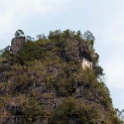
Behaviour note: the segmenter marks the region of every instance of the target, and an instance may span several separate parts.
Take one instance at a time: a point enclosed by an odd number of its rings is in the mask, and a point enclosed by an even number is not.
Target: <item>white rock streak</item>
[[[85,58],[83,58],[82,65],[83,70],[84,69],[88,68],[92,68],[92,62],[91,62]]]

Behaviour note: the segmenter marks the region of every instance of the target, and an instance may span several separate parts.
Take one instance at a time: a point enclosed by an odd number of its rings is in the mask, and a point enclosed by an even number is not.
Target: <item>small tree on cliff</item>
[[[16,38],[23,37],[24,37],[24,32],[20,29],[16,31],[14,35],[15,35]]]
[[[95,38],[91,32],[90,31],[86,31],[83,35],[83,39],[88,42],[90,48],[93,48],[94,43],[95,39]]]

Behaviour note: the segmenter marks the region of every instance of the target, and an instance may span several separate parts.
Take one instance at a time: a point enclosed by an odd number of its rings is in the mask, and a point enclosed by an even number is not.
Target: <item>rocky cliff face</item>
[[[0,120],[0,124],[63,124],[118,124],[120,123],[113,110],[112,103],[108,90],[102,82],[98,82],[97,78],[97,74],[95,73],[95,69],[90,69],[88,68],[84,70],[81,68],[82,59],[85,58],[94,63],[90,54],[88,46],[86,42],[82,40],[78,40],[74,38],[68,39],[57,40],[57,42],[52,40],[39,40],[35,42],[28,42],[26,46],[19,53],[9,60],[3,61],[0,64]],[[11,47],[12,49],[15,47]],[[14,51],[18,51],[17,49]]]

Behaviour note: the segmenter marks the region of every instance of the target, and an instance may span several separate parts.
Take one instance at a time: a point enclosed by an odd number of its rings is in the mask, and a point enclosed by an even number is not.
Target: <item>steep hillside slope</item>
[[[7,49],[5,49],[0,60],[0,124],[120,124],[120,122],[116,115],[115,111],[112,105],[112,101],[109,95],[109,91],[102,80],[99,80],[101,75],[103,75],[102,68],[98,64],[98,55],[95,51],[93,47],[93,41],[88,40],[84,41],[81,36],[81,34],[79,31],[75,33],[69,30],[62,32],[58,30],[57,31],[51,32],[47,38],[43,35],[37,40],[35,42],[28,39],[25,45],[14,55],[10,54]],[[85,62],[85,68],[82,66]]]

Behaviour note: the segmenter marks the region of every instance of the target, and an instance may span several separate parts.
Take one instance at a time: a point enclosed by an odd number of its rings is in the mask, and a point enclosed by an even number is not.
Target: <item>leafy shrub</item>
[[[36,100],[32,100],[28,99],[26,100],[19,106],[22,107],[24,111],[23,110],[23,115],[20,120],[21,123],[24,124],[33,124],[39,120],[42,120],[44,113],[44,109]]]
[[[75,118],[75,123],[90,124],[94,124],[96,123],[95,119],[100,119],[102,115],[100,115],[99,110],[98,112],[97,108],[92,107],[79,102],[74,98],[73,97],[69,97],[68,99],[64,101],[55,109],[51,115],[49,120],[49,124],[69,124],[69,122],[71,118],[71,117]]]

